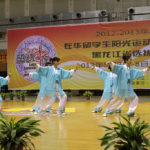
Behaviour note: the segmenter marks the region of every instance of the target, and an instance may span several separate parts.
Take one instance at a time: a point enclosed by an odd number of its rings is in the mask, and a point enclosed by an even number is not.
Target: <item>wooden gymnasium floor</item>
[[[46,114],[40,115],[36,115],[31,112],[22,110],[23,111],[11,112],[3,112],[9,117],[7,118],[14,117],[17,119],[19,119],[24,116],[29,115],[27,116],[31,116],[32,119],[39,119],[41,120],[40,127],[46,132],[40,137],[35,139],[34,142],[36,146],[36,150],[103,150],[104,148],[100,146],[100,141],[97,139],[102,137],[104,133],[104,130],[99,126],[102,125],[107,125],[111,126],[110,123],[114,121],[118,121],[119,117],[119,115],[118,114],[114,114],[110,116],[106,117],[102,117],[102,113],[91,113],[92,109],[95,107],[98,102],[99,101],[68,101],[66,106],[67,108],[71,108],[72,112],[67,114],[58,116],[59,115],[52,114],[54,115]],[[137,116],[140,116],[141,119],[146,121],[150,123],[150,101],[146,100],[148,101],[140,101],[138,107],[136,111]],[[30,107],[33,105],[34,101],[17,102],[15,101],[4,101],[2,107],[17,108],[25,108],[25,109]],[[125,102],[125,103],[122,110],[124,111],[122,113],[124,116],[128,108],[127,102]],[[55,101],[54,108],[57,108],[58,104],[59,103]],[[134,117],[130,120],[134,120],[138,117]]]

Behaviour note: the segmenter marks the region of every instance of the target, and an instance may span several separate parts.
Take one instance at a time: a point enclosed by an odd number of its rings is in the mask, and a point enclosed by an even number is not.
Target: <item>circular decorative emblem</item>
[[[25,79],[31,81],[30,77],[27,75],[31,72],[37,71],[36,70],[35,66],[29,66],[29,63],[32,62],[36,62],[42,66],[44,66],[46,62],[49,62],[49,59],[57,56],[55,48],[51,42],[46,38],[41,36],[30,36],[22,41],[17,48],[15,56],[15,61],[16,67],[18,71],[19,74]]]

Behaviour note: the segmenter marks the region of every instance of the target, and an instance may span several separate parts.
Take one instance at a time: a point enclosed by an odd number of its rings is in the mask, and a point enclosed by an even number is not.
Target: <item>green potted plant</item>
[[[25,117],[17,121],[16,122],[14,118],[12,118],[9,120],[8,120],[4,117],[2,113],[0,113],[0,149],[9,150],[23,150],[23,148],[31,150],[31,148],[32,146],[35,150],[35,146],[33,142],[32,141],[33,138],[41,135],[41,133],[45,133],[40,129],[38,128],[40,120],[32,120],[28,117]]]
[[[15,95],[15,93],[13,92],[9,92],[8,95],[10,98],[10,100],[14,100],[13,99]]]
[[[115,127],[106,126],[102,126],[105,130],[106,132],[104,136],[100,139],[98,140],[101,140],[101,146],[105,146],[105,150],[106,150],[113,146],[113,149],[116,150],[148,150],[150,146],[150,138],[149,138],[146,136],[150,134],[150,124],[145,122],[146,121],[140,121],[140,120],[138,117],[134,123],[131,123],[130,118],[127,118],[122,116],[122,122],[120,119],[119,123],[115,122],[114,122],[111,124]]]
[[[93,96],[93,93],[89,91],[85,91],[83,94],[84,98],[85,96],[87,100],[90,100],[90,97]]]
[[[1,93],[2,99],[5,100],[7,95],[7,93]]]
[[[27,96],[27,92],[25,91],[21,91],[20,94],[20,96],[23,102],[25,100],[25,96]]]
[[[18,100],[20,100],[21,96],[21,95],[20,91],[16,92],[15,94]]]
[[[72,93],[73,92],[69,91],[64,92],[66,93],[68,100],[71,96],[72,98]]]

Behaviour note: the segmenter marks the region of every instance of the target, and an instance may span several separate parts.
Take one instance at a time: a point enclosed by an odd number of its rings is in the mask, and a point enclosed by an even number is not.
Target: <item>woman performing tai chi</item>
[[[8,84],[10,80],[11,74],[10,72],[6,78],[2,77],[0,77],[0,89],[1,91],[1,87],[5,85],[9,85]],[[0,94],[0,110],[1,108],[2,102],[2,98]]]
[[[69,78],[71,78],[73,73],[76,72],[73,69],[69,71],[67,70],[61,69],[63,68],[58,68],[58,66],[60,63],[60,58],[56,57],[55,56],[52,60],[53,66],[47,66],[43,67],[35,63],[31,63],[31,65],[36,65],[37,72],[40,74],[44,75],[46,78],[46,82],[43,83],[45,84],[40,85],[40,91],[38,97],[39,100],[41,101],[45,101],[43,105],[43,103],[41,103],[43,106],[38,106],[40,111],[38,112],[42,112],[42,110],[47,109],[51,109],[50,107],[46,107],[49,105],[49,100],[53,97],[58,97],[59,101],[58,115],[65,112],[65,106],[67,98],[66,94],[65,93],[62,88],[61,81],[61,80]]]
[[[41,89],[38,95],[39,98],[40,96],[45,91],[43,91],[45,88],[41,86],[45,86],[46,84],[46,76],[41,73],[37,71],[36,72],[32,72],[28,74],[30,78],[34,81],[39,81],[40,83],[40,89]],[[45,101],[43,101],[38,98],[37,98],[34,105],[33,104],[32,111],[36,111],[34,112],[39,113],[41,110],[38,108],[42,105],[46,106],[44,105],[47,105],[43,103],[45,103]],[[52,98],[50,101],[50,105],[52,105],[54,103],[55,99],[56,98]],[[48,62],[44,65],[47,66],[51,66],[51,64],[52,63]],[[43,104],[41,104],[42,102]]]
[[[98,76],[104,80],[104,88],[102,96],[98,104],[94,109],[92,112],[96,113],[97,112],[101,112],[102,110],[102,108],[106,102],[110,102],[108,101],[112,100],[113,96],[114,95],[117,83],[117,75],[113,73],[112,72],[111,68],[109,67],[107,68],[111,71],[109,72],[103,70],[103,69],[96,67],[95,68],[95,69],[97,73]],[[107,114],[112,113],[108,110],[104,112]]]
[[[134,92],[132,84],[134,79],[142,78],[145,74],[150,68],[150,66],[146,69],[141,70],[131,67],[131,61],[132,63],[131,55],[129,54],[124,54],[123,57],[124,63],[126,64],[122,65],[118,65],[112,62],[107,62],[108,66],[109,64],[112,69],[112,72],[116,74],[117,74],[118,79],[117,80],[117,87],[115,95],[113,99],[108,106],[109,109],[113,110],[112,106],[117,105],[114,107],[118,107],[126,98],[128,100],[129,108],[128,112],[127,113],[128,116],[133,116],[136,114],[134,113],[138,105],[138,98],[135,92]]]

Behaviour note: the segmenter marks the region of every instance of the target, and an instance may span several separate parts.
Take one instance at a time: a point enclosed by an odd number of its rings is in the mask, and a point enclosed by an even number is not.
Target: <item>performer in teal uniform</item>
[[[9,85],[8,84],[10,80],[11,74],[10,72],[6,78],[2,77],[0,77],[0,89],[1,91],[1,87],[5,85]],[[2,98],[0,94],[0,110],[1,108],[2,102]]]
[[[44,91],[44,87],[41,87],[46,85],[46,76],[42,75],[41,73],[37,71],[38,72],[33,72],[29,74],[30,78],[34,81],[39,81],[40,83],[40,87],[41,89],[38,95],[38,97],[35,102],[35,103],[32,108],[32,111],[36,111],[34,112],[39,113],[43,110],[39,109],[41,105],[43,105],[44,104],[44,101],[39,98],[39,95],[42,95],[44,93],[43,89]],[[52,97],[52,100],[51,98],[48,105],[51,106],[52,106],[53,102],[54,104],[55,98],[56,97]],[[47,66],[51,66],[51,64],[52,63],[48,62],[44,65]],[[46,111],[51,111],[48,109],[46,109]],[[42,102],[43,104],[41,104]],[[47,104],[44,105],[45,106]]]
[[[109,67],[107,68],[111,71],[109,72],[103,70],[103,69],[96,67],[95,68],[95,69],[97,73],[98,76],[104,80],[104,88],[102,96],[97,106],[96,106],[92,112],[101,112],[102,110],[102,108],[106,102],[111,102],[109,101],[113,99],[113,96],[115,93],[116,88],[117,84],[117,75],[113,73],[112,72],[111,68]],[[107,109],[104,114],[106,115],[107,114],[112,113]]]
[[[40,86],[40,91],[38,97],[38,99],[45,101],[47,103],[44,106],[45,110],[47,106],[49,102],[49,100],[53,97],[58,97],[60,102],[59,103],[58,113],[60,114],[64,112],[65,110],[65,105],[67,98],[66,94],[65,93],[62,88],[61,80],[68,79],[66,78],[71,78],[74,71],[73,69],[69,71],[58,67],[58,66],[60,63],[60,58],[56,57],[55,56],[52,60],[53,66],[48,66],[44,67],[39,65],[35,63],[31,63],[31,64],[36,65],[37,72],[42,75],[46,77],[46,81],[41,85]],[[39,109],[41,110],[40,107]],[[42,109],[43,111],[43,108]]]
[[[132,84],[134,79],[142,78],[147,71],[149,70],[150,66],[146,69],[141,70],[131,67],[132,59],[130,54],[124,54],[123,57],[124,63],[126,64],[122,65],[118,65],[112,62],[107,62],[107,64],[111,66],[112,70],[113,73],[117,74],[118,78],[117,85],[116,93],[114,98],[109,105],[110,109],[115,103],[117,103],[119,100],[121,104],[124,100],[125,99],[127,99],[129,104],[129,109],[127,113],[128,116],[134,116],[135,113],[134,113],[138,105],[138,98],[135,92],[134,92]]]

